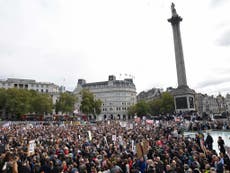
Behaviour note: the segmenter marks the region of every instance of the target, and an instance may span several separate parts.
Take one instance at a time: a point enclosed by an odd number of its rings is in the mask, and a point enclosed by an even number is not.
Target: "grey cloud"
[[[230,46],[230,30],[229,30],[225,32],[220,36],[220,38],[216,40],[218,41],[216,41],[218,45],[223,46]]]
[[[222,84],[230,81],[230,77],[228,78],[217,79],[207,80],[200,83],[195,87],[199,88],[205,88],[210,86]]]
[[[228,93],[230,93],[230,87],[223,87],[225,88],[220,88],[213,90],[208,91],[208,92],[209,95],[213,95],[222,94],[220,95],[224,96]]]

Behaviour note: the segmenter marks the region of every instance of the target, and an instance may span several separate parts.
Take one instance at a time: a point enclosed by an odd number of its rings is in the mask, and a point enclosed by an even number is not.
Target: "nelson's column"
[[[189,88],[187,84],[186,74],[184,61],[182,45],[180,29],[180,23],[183,19],[177,14],[174,3],[172,3],[171,7],[172,17],[168,20],[171,24],[172,25],[174,44],[175,54],[176,64],[177,74],[178,86],[173,92],[174,100],[175,110],[178,114],[178,112],[195,111],[194,99],[195,91]]]

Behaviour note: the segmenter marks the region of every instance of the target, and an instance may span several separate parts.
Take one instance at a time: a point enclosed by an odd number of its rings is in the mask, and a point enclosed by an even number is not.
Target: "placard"
[[[30,140],[28,146],[28,155],[30,156],[34,154],[35,154],[35,149],[36,145],[35,140]]]

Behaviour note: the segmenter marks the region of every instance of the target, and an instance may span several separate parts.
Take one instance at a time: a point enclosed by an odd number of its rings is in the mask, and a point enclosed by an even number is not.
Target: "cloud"
[[[225,31],[222,35],[221,35],[219,39],[216,40],[218,41],[216,41],[218,45],[223,46],[230,46],[230,30]]]
[[[215,79],[207,80],[199,83],[196,87],[197,88],[203,88],[210,87],[226,83],[230,81],[230,77],[227,78],[217,79]]]

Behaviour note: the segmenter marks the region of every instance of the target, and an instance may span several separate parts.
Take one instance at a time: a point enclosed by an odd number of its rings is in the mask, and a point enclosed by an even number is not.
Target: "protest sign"
[[[88,131],[89,140],[91,141],[92,139],[92,135],[91,131]]]
[[[28,156],[30,156],[34,154],[35,154],[35,149],[36,145],[35,140],[30,140],[28,146]]]
[[[116,135],[112,135],[112,141],[116,141]]]
[[[137,143],[136,146],[136,150],[138,158],[140,158],[147,154],[148,153],[149,145],[148,141],[146,139],[145,141]]]

